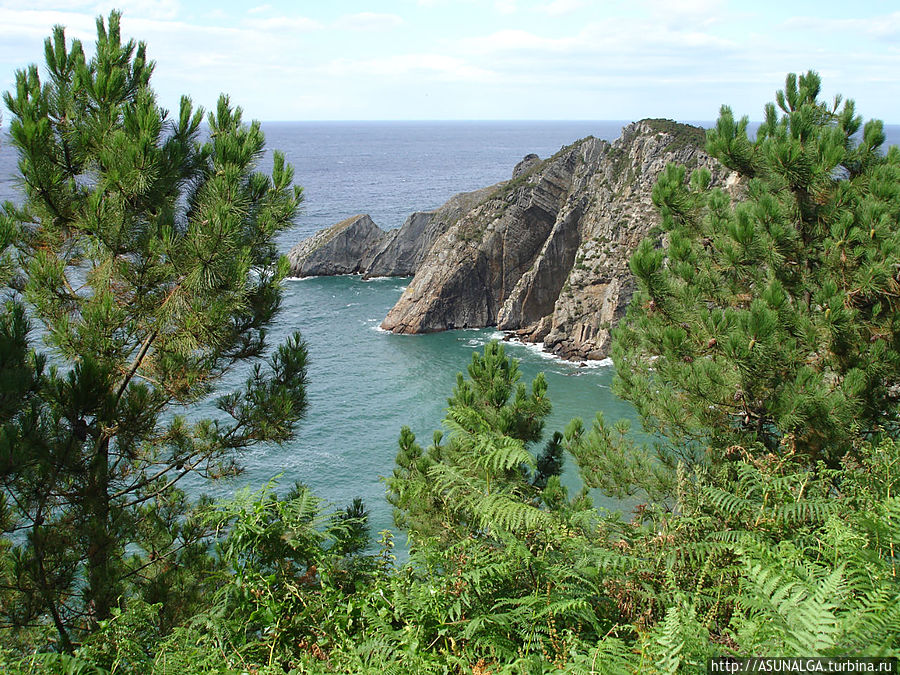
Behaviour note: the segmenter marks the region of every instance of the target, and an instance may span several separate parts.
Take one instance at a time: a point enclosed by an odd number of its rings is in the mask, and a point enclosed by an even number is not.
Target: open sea
[[[283,490],[299,480],[332,505],[341,506],[361,496],[369,509],[372,534],[393,527],[382,478],[391,474],[401,425],[410,425],[424,447],[439,426],[458,371],[464,371],[473,351],[500,334],[493,329],[467,330],[417,336],[397,336],[380,331],[379,324],[399,296],[409,279],[377,279],[363,282],[359,276],[287,280],[282,310],[270,333],[271,344],[277,344],[297,329],[305,336],[310,357],[307,415],[294,442],[252,450],[241,458],[245,471],[239,478],[208,484],[186,484],[190,491],[224,498],[243,486],[261,487],[276,476]],[[529,152],[545,157],[587,134],[612,141],[619,136],[623,122],[528,122],[292,122],[263,124],[268,147],[282,150],[295,169],[295,181],[304,187],[305,202],[294,228],[280,237],[279,248],[286,253],[298,240],[353,215],[366,212],[384,229],[399,227],[412,211],[434,209],[456,193],[480,188],[509,178],[515,164]],[[635,417],[632,408],[611,393],[612,368],[606,364],[584,367],[549,357],[534,347],[508,343],[508,352],[520,360],[523,377],[528,383],[540,370],[546,373],[553,412],[546,426],[546,437],[578,415],[588,424],[598,410],[611,420]],[[0,136],[0,200],[19,201],[15,180],[16,158],[4,132]],[[564,476],[571,487],[578,485],[571,465]],[[888,128],[889,142],[897,143],[900,128]],[[214,407],[193,412],[213,415]]]

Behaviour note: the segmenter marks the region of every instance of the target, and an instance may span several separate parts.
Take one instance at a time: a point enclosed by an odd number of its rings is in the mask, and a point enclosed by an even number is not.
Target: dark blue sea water
[[[618,137],[624,122],[349,122],[271,123],[264,125],[268,146],[282,150],[295,168],[296,182],[304,187],[306,201],[296,230],[284,239],[284,246],[352,214],[367,213],[384,229],[398,228],[411,212],[439,207],[453,194],[481,188],[510,178],[513,167],[524,155],[532,152],[546,158],[564,146],[589,134],[611,140]]]
[[[270,336],[274,344],[299,329],[309,345],[309,411],[296,440],[283,446],[257,448],[242,458],[246,471],[239,479],[209,485],[192,484],[190,489],[224,497],[244,486],[261,486],[277,475],[284,487],[301,480],[328,501],[339,506],[360,495],[371,511],[373,533],[392,525],[381,477],[391,474],[401,425],[410,425],[425,446],[439,425],[457,372],[464,371],[473,351],[498,334],[491,329],[396,337],[376,328],[409,280],[397,279],[363,281],[355,276],[287,281],[282,311]],[[411,211],[435,208],[457,192],[476,189],[509,178],[514,165],[528,152],[545,157],[587,134],[611,140],[618,136],[623,123],[608,122],[381,122],[281,123],[264,125],[269,147],[281,149],[295,168],[296,182],[305,188],[306,201],[294,229],[281,237],[280,247],[285,253],[294,243],[320,229],[358,213],[369,213],[382,228],[397,228]],[[610,419],[633,416],[630,407],[610,394],[611,367],[586,368],[552,359],[531,348],[509,344],[510,353],[521,359],[524,378],[530,381],[538,371],[545,371],[554,408],[546,431],[561,429],[575,415],[590,420],[599,409]],[[0,200],[15,199],[15,157],[4,135],[0,137]],[[900,128],[889,128],[889,142],[900,141]],[[575,485],[571,469],[566,480]],[[202,412],[214,414],[210,405]]]

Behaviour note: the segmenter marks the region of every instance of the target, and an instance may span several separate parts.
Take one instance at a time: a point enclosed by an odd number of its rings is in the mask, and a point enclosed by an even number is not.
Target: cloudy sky
[[[251,116],[262,120],[395,119],[633,119],[659,116],[691,121],[714,119],[722,102],[756,120],[789,71],[819,70],[827,96],[840,92],[855,99],[862,115],[900,124],[900,11],[896,0],[437,0],[260,0],[258,4],[226,0],[125,0],[115,3],[80,0],[0,0],[0,88],[11,88],[15,70],[43,58],[42,42],[54,24],[66,25],[68,35],[93,43],[95,18],[118,6],[123,12],[123,34],[148,42],[149,55],[158,62],[153,81],[162,104],[173,109],[182,92],[209,108],[224,91]]]

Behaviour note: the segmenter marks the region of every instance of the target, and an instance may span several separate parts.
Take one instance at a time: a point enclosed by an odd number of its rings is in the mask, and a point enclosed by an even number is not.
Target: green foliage
[[[489,537],[499,533],[534,529],[547,524],[546,515],[540,508],[542,493],[553,476],[558,475],[562,468],[561,439],[554,435],[541,456],[539,465],[528,447],[541,439],[545,416],[550,412],[546,381],[540,373],[532,383],[530,392],[520,380],[517,362],[506,357],[502,344],[493,342],[485,346],[484,354],[473,353],[467,379],[460,373],[443,422],[448,434],[436,432],[431,446],[424,450],[416,443],[414,434],[406,427],[401,431],[397,467],[388,482],[389,500],[395,507],[395,520],[416,542],[432,536],[454,541],[472,534]]]
[[[34,655],[26,659],[17,659],[0,653],[0,664],[9,675],[105,675],[106,671],[87,660],[62,653],[45,653]]]
[[[0,612],[5,620],[0,668],[9,673],[476,673],[703,673],[712,655],[900,655],[900,445],[896,438],[895,260],[899,153],[880,154],[881,124],[862,126],[851,102],[818,103],[818,75],[789,76],[753,143],[727,108],[708,137],[708,149],[748,179],[742,204],[709,187],[710,175],[670,166],[660,178],[653,196],[662,213],[665,249],[644,241],[630,263],[640,286],[614,350],[620,389],[632,397],[655,439],[651,448],[635,443],[626,424],[573,422],[539,448],[550,404],[543,375],[527,386],[499,343],[488,344],[457,379],[443,424],[426,450],[405,427],[388,492],[397,523],[411,535],[410,561],[398,566],[389,531],[371,553],[365,505],[330,508],[300,484],[279,497],[274,483],[218,504],[190,504],[175,484],[190,472],[212,475],[233,470],[235,450],[288,438],[305,407],[305,349],[297,336],[274,352],[266,369],[254,362],[243,389],[217,399],[224,419],[191,421],[172,412],[209,396],[233,366],[265,354],[265,327],[277,309],[283,268],[272,237],[290,221],[300,196],[279,156],[271,178],[252,171],[263,137],[223,100],[210,120],[211,140],[198,141],[199,116],[185,100],[176,122],[154,105],[144,45],[121,44],[116,13],[98,24],[97,56],[88,63],[77,40],[68,49],[61,28],[46,45],[49,85],[41,84],[35,67],[19,74],[16,93],[7,96],[28,199],[21,210],[6,204],[0,226],[0,274],[8,285],[0,326],[0,525]],[[593,507],[585,490],[571,498],[559,480],[565,451],[574,455],[585,487],[641,502],[630,519]],[[29,318],[50,348],[47,357],[32,345]]]
[[[684,147],[701,149],[705,146],[706,134],[702,127],[679,123],[669,119],[650,118],[641,120],[642,123],[647,125],[657,133],[664,133],[673,136],[673,139],[667,147],[667,152],[676,152]]]
[[[377,668],[399,673],[492,672],[582,672],[641,673],[705,672],[707,658],[716,655],[775,655],[896,654],[900,648],[900,586],[894,573],[900,530],[897,526],[900,446],[889,440],[864,450],[860,461],[837,470],[810,471],[781,460],[737,460],[722,474],[686,483],[676,511],[645,509],[643,520],[627,523],[595,511],[591,527],[577,514],[555,512],[569,530],[539,546],[509,536],[495,542],[472,536],[449,546],[436,542],[419,544],[406,566],[394,566],[387,537],[379,553],[355,559],[365,571],[350,588],[327,570],[345,569],[347,561],[328,532],[335,518],[304,490],[279,500],[269,491],[246,493],[218,510],[218,517],[236,526],[222,544],[234,576],[210,602],[211,609],[161,642],[150,643],[144,672],[171,672],[176,663],[185,672],[230,672],[237,669],[267,672],[364,672]],[[155,610],[134,606],[117,634],[114,619],[77,657],[109,665],[112,654],[123,664],[144,645]],[[824,495],[841,506],[828,512],[791,505],[821,502]],[[738,499],[708,499],[714,491],[728,488]]]
[[[896,431],[896,386],[900,377],[900,357],[896,327],[898,315],[896,267],[900,261],[900,231],[894,226],[900,213],[900,154],[878,154],[883,137],[880,122],[869,122],[858,144],[851,137],[861,124],[851,101],[839,109],[818,101],[819,80],[815,72],[789,78],[778,98],[780,117],[772,104],[754,142],[746,138],[747,119],[736,122],[727,107],[708,136],[708,151],[743,176],[747,198],[737,203],[720,188],[711,189],[709,172],[696,171],[687,182],[683,167],[670,166],[660,176],[652,196],[662,215],[665,248],[643,241],[630,262],[639,285],[625,321],[619,328],[612,356],[617,370],[617,391],[635,404],[649,430],[666,436],[674,446],[708,449],[711,458],[720,459],[733,448],[793,455],[805,461],[827,460],[832,466],[882,432]]]
[[[377,669],[397,673],[650,673],[705,672],[708,657],[719,655],[894,655],[900,652],[900,584],[895,573],[900,549],[900,445],[888,438],[835,469],[802,467],[788,457],[742,455],[719,467],[691,475],[677,470],[671,504],[645,504],[631,522],[592,508],[583,497],[546,508],[547,528],[472,532],[449,543],[443,538],[419,538],[407,564],[397,566],[387,532],[377,553],[348,552],[346,543],[358,529],[350,509],[329,510],[305,488],[299,486],[279,498],[270,486],[255,493],[245,491],[211,511],[207,524],[222,532],[217,551],[225,566],[205,609],[171,632],[163,629],[159,608],[136,600],[104,622],[76,654],[73,662],[124,673],[367,672]],[[36,672],[28,657],[8,660],[11,672]],[[571,427],[565,441],[568,447],[585,439]]]
[[[215,638],[218,644],[241,644],[241,657],[271,666],[291,658],[292,650],[299,646],[314,653],[328,647],[328,642],[345,633],[353,621],[352,616],[340,616],[334,605],[343,606],[348,596],[373,575],[377,567],[373,558],[356,555],[368,544],[367,514],[358,499],[344,511],[325,513],[320,501],[303,486],[297,485],[281,499],[268,487],[259,492],[242,491],[232,500],[218,505],[211,521],[218,531],[228,532],[218,547],[225,566],[212,611],[201,620],[214,622],[221,634]]]
[[[4,96],[25,199],[21,207],[5,203],[0,221],[0,269],[9,299],[0,318],[0,478],[3,482],[2,530],[9,535],[3,558],[2,627],[23,630],[53,624],[60,649],[71,650],[84,629],[97,629],[128,596],[162,604],[161,625],[170,627],[192,612],[206,574],[216,565],[207,553],[208,528],[177,486],[189,474],[213,477],[237,471],[236,453],[253,445],[288,440],[305,409],[306,350],[298,335],[272,352],[265,367],[256,362],[267,353],[266,328],[278,309],[286,265],[275,249],[275,235],[291,225],[302,196],[282,155],[276,152],[271,176],[253,169],[265,149],[259,123],[243,124],[241,112],[223,97],[208,118],[209,139],[200,141],[203,113],[184,97],[174,117],[157,105],[150,83],[153,66],[142,43],[121,40],[119,13],[112,12],[107,22],[98,19],[95,55],[88,60],[78,39],[69,45],[60,26],[45,43],[46,79],[34,65],[17,73],[15,89]],[[241,391],[219,397],[220,420],[189,420],[183,411],[221,389],[223,377],[248,361],[253,366]]]

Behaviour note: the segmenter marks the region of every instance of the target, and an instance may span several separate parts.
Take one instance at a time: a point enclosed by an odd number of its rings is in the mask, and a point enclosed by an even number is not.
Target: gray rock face
[[[670,162],[711,169],[714,185],[724,185],[728,173],[702,150],[705,138],[703,130],[662,120],[646,120],[626,126],[621,137],[612,144],[592,138],[583,139],[543,162],[528,156],[514,170],[514,178],[463,217],[435,242],[416,275],[381,326],[397,333],[414,333],[456,328],[496,325],[528,341],[543,342],[545,348],[568,359],[604,359],[609,353],[611,329],[623,315],[634,286],[627,262],[642,238],[660,221],[651,200],[652,187],[659,172]]]
[[[543,342],[545,348],[567,359],[603,359],[609,354],[611,329],[623,315],[635,285],[627,263],[638,244],[660,221],[650,195],[658,174],[669,163],[710,169],[714,184],[735,194],[742,188],[726,170],[704,153],[704,130],[664,120],[646,120],[628,125],[613,144],[590,137],[570,145],[546,161],[530,154],[515,166],[512,180],[474,192],[457,195],[436,211],[413,213],[400,229],[384,233],[366,215],[349,219],[301,243],[290,252],[292,266],[304,274],[365,273],[368,277],[416,274],[381,326],[396,333],[417,333],[495,325],[528,341]]]
[[[553,229],[557,213],[569,192],[577,162],[578,148],[578,143],[560,152],[552,161],[536,163],[512,181],[502,184],[477,206],[464,215],[435,242],[412,281],[382,324],[384,329],[400,333],[431,332],[454,328],[478,327],[496,324],[501,306],[524,274],[530,270]]]
[[[512,175],[513,180],[524,174],[528,173],[532,169],[541,162],[541,161],[538,155],[532,153],[527,155],[514,167]]]
[[[326,276],[346,274],[362,274],[368,278],[382,276],[412,276],[438,237],[463,216],[495,190],[495,186],[471,192],[457,194],[435,211],[416,212],[409,216],[400,228],[386,231],[378,227],[368,215],[358,215],[331,226],[302,241],[291,249],[288,255],[292,276]]]
[[[585,169],[593,165],[597,157],[609,144],[591,137],[580,144],[578,157],[570,191],[565,202],[557,212],[554,225],[532,267],[519,280],[500,309],[498,317],[498,327],[504,330],[512,330],[534,324],[551,313],[570,269],[573,265],[580,242],[579,222],[589,203],[588,195],[577,188],[585,181]]]
[[[364,261],[365,275],[369,277],[386,276],[411,276],[416,270],[429,245],[426,229],[433,219],[435,212],[416,212],[411,214],[400,228],[386,232],[370,259]]]
[[[545,349],[568,359],[601,359],[608,356],[611,341],[609,332],[623,316],[634,289],[634,281],[628,266],[629,259],[639,243],[660,223],[659,213],[652,203],[652,189],[660,172],[670,163],[686,165],[689,169],[704,167],[711,171],[714,186],[724,186],[730,173],[703,151],[705,137],[702,130],[661,120],[645,120],[628,126],[614,143],[598,148],[596,154],[586,158],[584,170],[580,175],[564,210],[578,211],[578,230],[579,242],[572,267],[568,271],[552,310],[539,325],[530,324],[527,317],[520,323],[524,339],[543,341]]]
[[[435,211],[416,212],[409,216],[401,228],[387,232],[370,260],[363,261],[364,273],[366,277],[386,276],[410,276],[416,273],[422,261],[437,239],[464,214],[489,195],[493,188],[489,187],[473,192],[457,194]]]
[[[292,275],[297,277],[354,274],[362,271],[362,261],[370,256],[386,234],[374,223],[368,215],[358,215],[334,225],[301,242],[290,250],[288,254]]]

